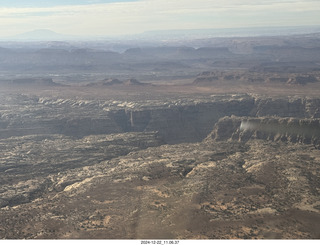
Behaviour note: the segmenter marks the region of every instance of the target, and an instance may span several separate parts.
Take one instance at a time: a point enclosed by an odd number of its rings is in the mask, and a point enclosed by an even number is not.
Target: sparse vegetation
[[[320,179],[319,122],[320,118],[319,45],[319,34],[310,37],[302,35],[294,39],[295,46],[287,43],[289,37],[278,37],[271,40],[262,37],[240,38],[245,45],[234,46],[238,38],[207,40],[208,47],[144,47],[128,50],[122,53],[83,49],[80,42],[78,48],[61,49],[37,47],[16,50],[0,49],[0,96],[0,239],[66,239],[70,238],[91,239],[318,239],[320,220]],[[21,72],[30,69],[28,76]]]

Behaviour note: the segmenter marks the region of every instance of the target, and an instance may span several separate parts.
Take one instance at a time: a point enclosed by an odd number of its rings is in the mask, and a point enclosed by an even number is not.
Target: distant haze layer
[[[263,0],[252,1],[244,0],[227,0],[222,2],[214,0],[179,0],[173,1],[151,0],[85,0],[77,1],[73,0],[61,1],[20,1],[2,0],[0,10],[0,37],[12,36],[37,29],[47,29],[68,35],[91,36],[131,35],[152,30],[204,29],[270,26],[291,26],[320,25],[320,0],[297,0],[285,1]]]

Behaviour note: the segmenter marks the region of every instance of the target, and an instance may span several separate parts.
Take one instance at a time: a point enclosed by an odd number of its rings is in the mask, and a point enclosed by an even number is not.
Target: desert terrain
[[[177,42],[147,46],[122,45],[123,51],[113,49],[110,43],[37,42],[32,44],[0,42],[0,114],[0,239],[320,239],[320,35],[316,33],[307,35],[221,38],[201,40],[188,40],[182,45]]]

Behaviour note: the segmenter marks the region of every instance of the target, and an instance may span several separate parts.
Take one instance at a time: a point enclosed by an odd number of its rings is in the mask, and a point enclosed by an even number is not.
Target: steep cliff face
[[[151,108],[147,108],[142,110],[131,109],[127,109],[126,114],[121,120],[122,123],[126,122],[125,129],[129,131],[159,131],[159,134],[169,143],[194,142],[200,141],[206,137],[212,129],[212,126],[221,118],[225,116],[242,116],[259,117],[264,116],[268,117],[273,116],[284,117],[307,118],[320,118],[320,99],[294,98],[283,99],[267,98],[256,98],[249,96],[237,97],[227,96],[216,99],[209,101],[203,101],[199,103],[193,102],[171,106],[163,106],[155,109]]]
[[[4,96],[0,102],[0,138],[38,134],[60,134],[77,137],[83,137],[89,135],[106,134],[130,132],[158,131],[167,143],[198,142],[204,139],[211,131],[213,126],[220,118],[233,115],[237,116],[264,117],[276,116],[281,117],[310,118],[320,118],[320,99],[304,98],[264,98],[260,96],[254,96],[245,95],[227,95],[204,97],[197,99],[183,99],[168,101],[150,101],[128,102],[120,101],[70,100],[46,98],[33,98],[25,96],[18,98]]]
[[[248,99],[238,100],[237,99],[226,102],[218,101],[219,102],[199,103],[200,104],[192,103],[185,105],[180,105],[164,108],[160,108],[155,110],[135,111],[130,111],[130,118],[132,131],[158,131],[160,135],[164,138],[166,142],[171,143],[192,142],[201,141],[212,129],[212,124],[218,121],[220,117],[227,115],[236,115],[240,116],[247,115],[251,111],[253,104],[253,100],[249,97]]]
[[[77,137],[82,137],[95,134],[105,134],[129,132],[160,131],[159,133],[167,143],[193,142],[200,141],[212,130],[212,125],[222,117],[228,115],[244,116],[250,114],[254,105],[254,100],[251,96],[237,97],[228,96],[215,98],[211,97],[198,100],[186,99],[169,101],[144,101],[135,103],[131,102],[115,101],[93,101],[69,100],[45,98],[30,98],[22,96],[19,98],[10,97],[1,104],[3,105],[0,109],[0,138],[7,138],[13,136],[20,136],[36,134],[60,134]]]
[[[244,117],[237,117],[233,116],[231,117],[227,117],[221,118],[215,126],[213,130],[206,139],[206,141],[215,140],[213,141],[232,140],[247,142],[250,139],[261,139],[275,141],[282,141],[296,143],[311,144],[320,147],[320,119],[305,119],[293,118],[263,117],[258,118]]]
[[[310,98],[296,98],[291,98],[286,99],[280,98],[256,98],[255,103],[254,109],[250,116],[273,116],[286,117],[309,118],[320,118],[320,99]]]

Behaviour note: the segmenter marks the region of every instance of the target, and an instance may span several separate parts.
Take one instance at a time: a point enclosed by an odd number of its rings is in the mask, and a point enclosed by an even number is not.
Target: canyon
[[[257,117],[270,116],[304,118],[320,118],[320,99],[306,96],[302,98],[297,96],[279,97],[269,97],[246,94],[228,94],[224,95],[203,95],[189,99],[185,96],[171,100],[164,100],[158,99],[138,101],[102,100],[85,100],[16,95],[11,96],[1,95],[1,138],[39,134],[59,134],[76,137],[82,137],[90,135],[132,132],[157,131],[166,143],[198,142],[204,139],[210,132],[214,124],[221,118],[225,116],[246,116]]]
[[[320,211],[320,111],[319,34],[272,37],[235,37],[184,41],[191,46],[178,46],[176,42],[168,46],[124,46],[122,51],[109,50],[111,44],[102,42],[84,43],[47,42],[43,43],[0,43],[9,46],[0,50],[0,239],[7,239],[225,239],[319,239]]]
[[[320,234],[316,228],[320,217],[319,210],[319,135],[320,129],[319,98],[307,96],[272,97],[254,94],[207,94],[195,95],[191,98],[183,94],[170,99],[130,100],[109,100],[82,98],[43,97],[27,94],[1,94],[1,137],[0,142],[1,154],[1,222],[0,237],[7,239],[15,238],[40,239],[69,238],[112,239],[245,239],[249,238],[266,239],[318,238]],[[295,126],[294,130],[284,131],[289,124]]]

